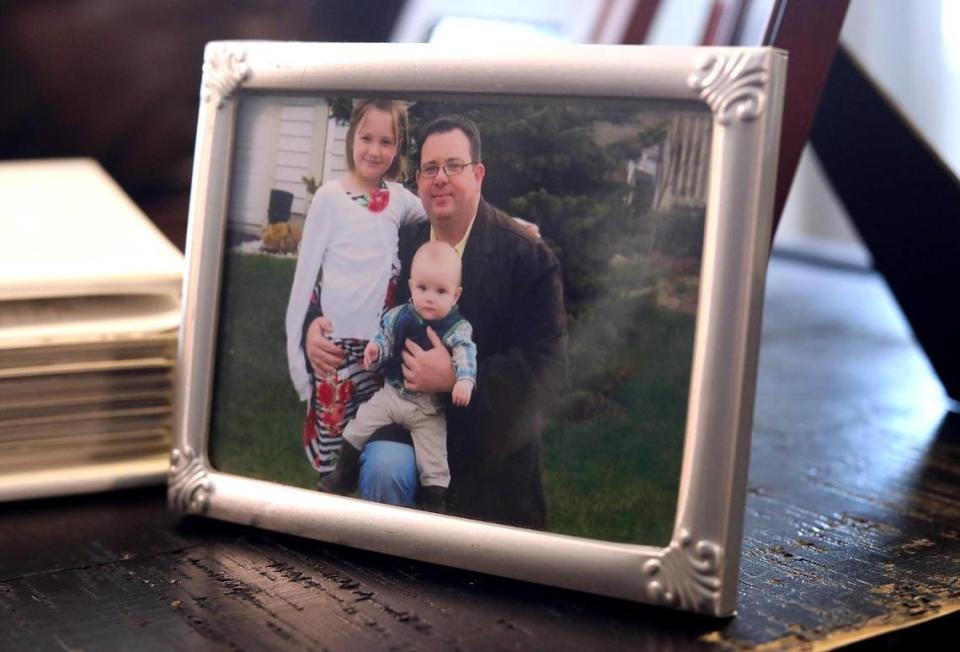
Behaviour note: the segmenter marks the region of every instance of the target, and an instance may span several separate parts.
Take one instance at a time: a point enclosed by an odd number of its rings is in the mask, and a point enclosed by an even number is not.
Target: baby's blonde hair
[[[440,264],[453,266],[456,270],[458,287],[462,281],[462,265],[460,257],[452,246],[446,243],[438,241],[429,241],[419,247],[414,256],[411,266],[411,276],[413,276],[418,260],[423,264],[427,264],[436,265]]]

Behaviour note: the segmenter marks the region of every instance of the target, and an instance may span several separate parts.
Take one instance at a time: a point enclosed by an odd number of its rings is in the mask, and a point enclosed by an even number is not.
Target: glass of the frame
[[[177,510],[423,561],[726,617],[735,605],[763,289],[786,66],[786,53],[766,48],[523,47],[471,53],[424,45],[217,42],[206,48],[193,182],[168,501]],[[433,229],[450,241],[466,233],[457,319],[431,316],[406,302],[411,259]],[[366,440],[367,415],[392,391],[390,407],[410,412],[400,359],[419,381],[432,368],[437,396],[424,397],[413,415],[433,413],[429,430]],[[401,346],[387,344],[386,379],[355,376],[357,361],[382,320],[396,342],[429,344],[421,316],[434,320],[444,340],[410,364]],[[476,382],[467,407],[450,406],[450,355],[469,371],[471,342],[477,350]],[[474,120],[482,142],[478,157],[457,130],[420,136],[431,117],[455,113]],[[374,133],[374,141],[347,140],[354,106],[373,98],[382,103],[356,131]],[[353,355],[352,367],[329,375],[329,342]],[[446,169],[424,180],[421,161]],[[458,261],[447,251],[442,268],[449,274]],[[397,128],[402,106],[410,125]]]
[[[439,397],[446,423],[450,486],[442,512],[478,520],[540,528],[555,533],[608,541],[664,546],[670,542],[676,513],[688,410],[703,250],[713,117],[704,103],[642,100],[407,95],[386,97],[408,114],[409,126],[397,153],[404,163],[387,210],[351,196],[349,210],[383,210],[384,262],[402,291],[407,284],[399,239],[421,227],[412,212],[423,205],[416,196],[421,129],[434,118],[455,113],[475,121],[482,141],[482,196],[489,204],[537,226],[543,242],[559,263],[563,304],[558,325],[569,336],[560,344],[565,365],[544,367],[542,385],[551,391],[530,394],[522,415],[512,404],[497,405],[497,376],[479,383],[469,407],[452,406],[448,394]],[[338,229],[352,228],[342,215],[329,215],[314,196],[328,192],[350,173],[345,145],[356,95],[276,92],[238,92],[223,261],[208,444],[209,461],[217,471],[311,490],[338,459],[339,438],[357,408],[383,383],[383,377],[356,376],[357,366],[335,378],[312,373],[306,358],[289,360],[287,317],[299,256],[320,256],[350,240],[335,233],[305,241],[305,224],[335,220]],[[510,340],[508,332],[524,329],[513,320],[554,318],[524,311],[490,317],[492,291],[506,293],[508,305],[525,301],[523,284],[492,277],[476,283],[464,253],[464,288],[480,288],[480,296],[461,296],[461,315],[475,325],[479,372],[508,350],[483,351],[483,341],[515,348],[536,344]],[[522,429],[526,440],[520,448],[475,424],[501,422],[509,412],[532,421]],[[379,472],[404,473],[416,483],[415,449],[397,443],[399,456]],[[310,381],[310,396],[304,401],[295,389],[290,366],[303,364]],[[372,495],[369,482],[349,495],[390,502],[395,494]],[[323,274],[319,272],[313,298],[323,295]],[[378,296],[386,311],[399,297]]]

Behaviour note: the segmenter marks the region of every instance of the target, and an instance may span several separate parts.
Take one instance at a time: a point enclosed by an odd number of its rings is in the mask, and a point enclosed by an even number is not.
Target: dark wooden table
[[[960,628],[960,522],[960,423],[878,277],[861,269],[832,268],[775,257],[769,275],[739,591],[739,616],[716,620],[475,574],[167,512],[162,488],[0,506],[0,649],[101,650],[258,649],[463,649],[671,650],[829,648],[871,638],[870,646],[888,649]]]

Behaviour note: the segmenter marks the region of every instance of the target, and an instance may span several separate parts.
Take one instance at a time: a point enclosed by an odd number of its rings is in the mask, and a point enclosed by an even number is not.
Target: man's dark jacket
[[[541,434],[545,411],[551,407],[565,379],[567,334],[560,265],[546,244],[523,231],[512,218],[481,200],[463,256],[463,290],[459,305],[462,316],[471,323],[478,354],[478,381],[469,406],[462,408],[451,406],[447,408],[448,448],[451,482],[446,499],[448,513],[481,520],[541,529],[546,527],[541,465]],[[402,268],[397,302],[408,300],[410,267],[415,250],[429,239],[429,222],[401,232],[399,252]]]

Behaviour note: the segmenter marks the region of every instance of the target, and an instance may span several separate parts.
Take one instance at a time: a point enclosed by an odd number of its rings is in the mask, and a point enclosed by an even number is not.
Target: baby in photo
[[[452,404],[463,407],[469,404],[476,382],[477,366],[471,326],[460,314],[456,305],[461,293],[461,260],[452,246],[439,242],[427,242],[418,249],[412,261],[410,279],[411,302],[391,309],[383,316],[380,328],[365,347],[363,363],[367,369],[384,369],[385,384],[370,400],[360,406],[355,419],[348,424],[343,434],[344,444],[337,469],[321,480],[320,489],[336,493],[349,493],[356,486],[360,453],[373,433],[382,426],[396,424],[407,427],[413,440],[417,468],[421,485],[420,502],[423,507],[436,511],[440,509],[451,478],[447,461],[446,424],[441,396],[412,391],[405,389],[401,354],[409,338],[425,350],[434,348],[426,329],[430,328],[451,353],[456,379],[452,392]]]

